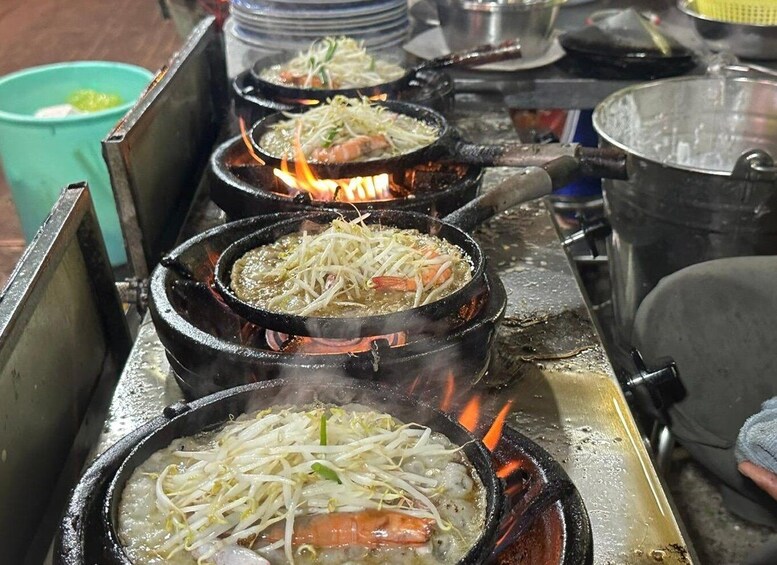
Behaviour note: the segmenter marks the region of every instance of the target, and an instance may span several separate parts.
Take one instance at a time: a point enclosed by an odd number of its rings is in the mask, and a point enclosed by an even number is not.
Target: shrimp
[[[388,546],[422,545],[428,542],[431,536],[434,520],[406,515],[399,512],[379,510],[366,510],[357,512],[339,512],[302,517],[295,520],[292,545],[310,544],[316,547],[326,548],[350,546],[354,545],[369,548]],[[266,541],[276,541],[283,538],[283,527],[279,525],[268,531],[264,537]]]
[[[409,292],[413,292],[417,290],[418,277],[386,276],[371,277],[371,286],[376,289],[381,290],[392,290]],[[420,273],[420,279],[423,287],[433,284],[440,284],[446,281],[451,277],[453,273],[450,267],[445,264],[435,263],[422,269]],[[429,246],[427,246],[420,251],[425,259],[435,259],[440,255],[437,250]]]
[[[304,75],[296,75],[287,70],[284,70],[279,73],[279,77],[284,83],[302,87],[309,86],[315,88],[320,88],[323,86],[323,82],[319,77],[315,76],[311,77],[308,85],[306,83],[308,77]]]
[[[388,147],[389,143],[387,139],[384,135],[360,135],[342,143],[333,146],[329,148],[318,148],[312,152],[311,156],[315,161],[322,162],[347,162],[355,160],[362,156],[384,148]]]

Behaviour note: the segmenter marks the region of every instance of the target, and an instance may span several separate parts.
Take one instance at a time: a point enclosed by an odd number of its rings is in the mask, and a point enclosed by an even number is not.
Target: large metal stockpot
[[[604,207],[614,231],[608,249],[615,316],[619,336],[628,343],[635,314],[641,302],[661,278],[692,264],[722,257],[777,254],[777,170],[771,156],[777,156],[777,83],[730,77],[689,77],[645,83],[619,91],[602,102],[594,112],[593,121],[603,146],[613,146],[627,152],[628,180],[604,180]]]

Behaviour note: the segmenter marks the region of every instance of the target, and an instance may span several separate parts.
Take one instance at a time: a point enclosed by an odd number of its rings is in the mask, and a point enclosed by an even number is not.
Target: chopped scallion
[[[320,420],[320,446],[327,446],[327,430],[326,425],[327,421],[326,414],[322,414]]]
[[[320,463],[313,463],[311,467],[314,472],[324,479],[329,480],[342,484],[340,479],[335,471],[324,465]]]

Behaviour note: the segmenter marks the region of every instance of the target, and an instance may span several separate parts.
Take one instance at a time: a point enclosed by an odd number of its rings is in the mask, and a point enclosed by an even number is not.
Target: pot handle
[[[423,62],[413,68],[411,73],[417,73],[424,70],[431,69],[438,69],[461,66],[462,67],[484,64],[517,58],[521,58],[521,50],[520,41],[511,39],[495,45],[491,44],[482,45],[465,51],[460,51],[452,53],[429,60]]]
[[[580,167],[579,173],[584,176],[599,177],[627,180],[627,154],[618,148],[594,148],[584,147],[576,143],[479,145],[457,140],[451,151],[453,157],[460,162],[489,166],[523,167],[542,166],[557,158],[568,157],[576,159]]]
[[[728,53],[716,53],[708,56],[707,61],[707,73],[712,76],[743,75],[761,74],[773,78],[777,77],[777,72],[773,69],[760,65],[751,63],[741,63],[735,55]]]
[[[565,156],[575,157],[579,147],[578,143],[561,144],[557,143],[541,144],[507,143],[500,145],[482,145],[456,140],[450,150],[452,156],[457,162],[484,166],[531,167],[539,167],[557,158]]]
[[[444,218],[445,221],[465,231],[470,231],[484,221],[508,209],[518,205],[550,194],[554,189],[565,185],[578,176],[579,164],[572,156],[562,156],[544,164],[542,167],[530,166],[511,176],[495,187]]]
[[[752,149],[743,153],[737,160],[731,174],[731,178],[750,181],[763,182],[772,182],[777,181],[777,165],[771,155],[766,151],[762,149]]]

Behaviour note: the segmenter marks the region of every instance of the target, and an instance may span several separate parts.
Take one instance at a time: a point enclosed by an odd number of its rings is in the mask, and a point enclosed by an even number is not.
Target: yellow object
[[[124,102],[118,94],[100,92],[90,89],[81,89],[72,93],[68,98],[68,103],[77,109],[83,112],[94,112],[109,109],[120,105]]]
[[[714,20],[759,25],[777,25],[777,0],[695,0],[692,6],[700,15]]]

